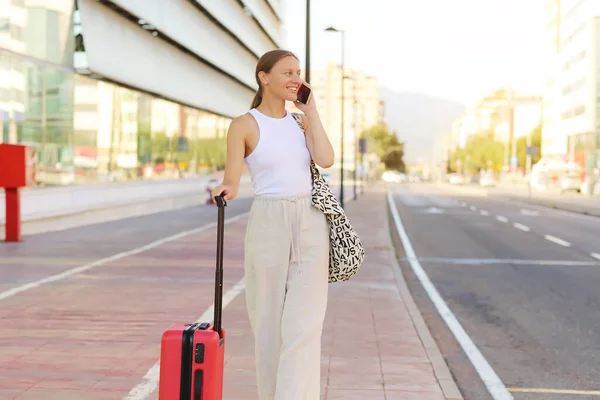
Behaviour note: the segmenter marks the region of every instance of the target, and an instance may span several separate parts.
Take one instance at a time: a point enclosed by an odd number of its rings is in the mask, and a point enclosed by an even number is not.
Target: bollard
[[[10,242],[17,242],[21,241],[21,232],[20,209],[20,194],[18,188],[5,188],[5,207],[6,211],[5,236],[5,241]]]
[[[14,242],[21,241],[20,195],[19,188],[28,186],[33,184],[34,174],[33,149],[26,146],[0,143],[0,186],[5,189],[6,216],[5,235],[5,241],[10,242]]]

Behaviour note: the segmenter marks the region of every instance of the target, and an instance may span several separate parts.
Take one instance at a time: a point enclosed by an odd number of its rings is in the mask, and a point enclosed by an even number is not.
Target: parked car
[[[415,173],[410,173],[408,176],[408,181],[412,183],[420,183],[424,182],[424,178],[421,174]]]
[[[581,175],[577,173],[565,173],[560,179],[560,187],[561,193],[568,191],[575,191],[580,192],[583,181],[582,183]]]
[[[405,174],[398,171],[386,171],[382,174],[381,178],[384,182],[391,183],[403,183],[407,181],[407,177]]]
[[[456,173],[454,173],[450,175],[447,182],[453,185],[461,185],[465,183],[465,178],[462,174]]]
[[[480,177],[479,181],[479,185],[485,187],[493,187],[496,185],[496,181],[493,175],[494,174],[484,174]]]

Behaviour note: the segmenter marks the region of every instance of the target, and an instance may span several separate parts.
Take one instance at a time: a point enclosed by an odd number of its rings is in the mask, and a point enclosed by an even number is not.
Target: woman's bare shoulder
[[[249,113],[245,113],[233,119],[230,125],[229,134],[232,134],[236,136],[246,137],[247,135],[252,133],[258,130],[258,126],[253,116]]]

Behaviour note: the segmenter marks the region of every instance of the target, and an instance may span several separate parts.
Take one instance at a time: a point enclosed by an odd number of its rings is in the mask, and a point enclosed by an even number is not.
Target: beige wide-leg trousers
[[[258,395],[259,400],[320,400],[320,373],[321,337],[327,302],[328,288],[328,264],[329,248],[328,229],[325,216],[311,205],[310,196],[294,197],[271,197],[255,196],[250,212],[245,241],[246,302],[255,343]]]

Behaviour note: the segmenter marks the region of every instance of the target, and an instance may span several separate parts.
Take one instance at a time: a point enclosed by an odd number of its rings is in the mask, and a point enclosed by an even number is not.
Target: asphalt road
[[[501,184],[496,187],[490,187],[484,188],[475,184],[461,186],[468,188],[486,192],[495,197],[504,197],[508,199],[520,201],[530,204],[538,204],[549,208],[553,208],[580,213],[586,213],[593,216],[600,217],[600,202],[598,196],[588,196],[572,191],[561,193],[554,189],[547,191],[528,190],[526,185],[519,185]]]
[[[520,400],[555,399],[567,400],[600,398],[600,394],[576,392],[600,390],[600,219],[487,197],[472,197],[462,196],[426,185],[394,186],[394,201],[409,239],[422,267],[445,302],[514,399]],[[492,399],[476,370],[439,314],[398,245],[401,265],[415,299],[466,400]],[[533,390],[538,392],[525,394],[522,390]]]

